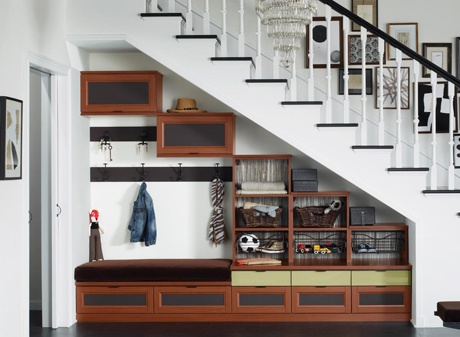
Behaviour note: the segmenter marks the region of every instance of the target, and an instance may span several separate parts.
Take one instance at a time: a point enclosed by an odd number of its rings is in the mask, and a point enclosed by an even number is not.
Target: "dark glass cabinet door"
[[[81,115],[146,115],[158,113],[162,111],[162,74],[156,71],[93,71],[81,72]]]
[[[198,114],[182,113],[180,114],[162,114],[157,116],[157,156],[162,157],[170,157],[179,156],[183,157],[200,156],[227,157],[233,155],[234,141],[234,124],[235,116],[231,113],[204,113]]]

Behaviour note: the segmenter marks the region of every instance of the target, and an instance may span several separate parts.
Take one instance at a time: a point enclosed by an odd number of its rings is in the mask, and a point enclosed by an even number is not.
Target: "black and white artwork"
[[[22,101],[12,98],[4,96],[0,98],[0,179],[22,179]]]
[[[312,42],[313,62],[313,68],[325,68],[329,59],[332,68],[339,68],[343,66],[343,21],[342,17],[332,17],[330,23],[330,49],[328,52],[328,40],[327,42],[328,34],[328,25],[325,17],[314,17],[310,25],[312,25],[312,36],[310,37],[310,28],[307,24],[307,36],[306,47],[307,51],[306,56],[306,67],[309,68],[310,38],[314,41]]]
[[[435,90],[433,90],[430,83],[418,83],[418,116],[419,120],[418,129],[419,133],[429,133],[432,131],[433,117],[433,94],[436,98],[436,133],[445,133],[449,132],[449,122],[451,107],[451,102],[448,95],[448,86],[447,82],[440,82],[436,84]],[[457,98],[456,93],[452,103],[453,104],[454,122],[453,132],[457,132],[457,105],[456,107]]]
[[[348,46],[349,50],[348,59],[348,63],[351,65],[358,65],[362,64],[362,59],[363,51],[361,37],[360,35],[348,35]],[[372,65],[379,64],[380,58],[378,37],[374,35],[368,35],[366,41],[365,52],[366,58],[365,60],[367,65]],[[383,63],[386,61],[384,56]]]
[[[382,88],[383,104],[383,109],[397,109],[397,90],[398,78],[397,67],[383,67],[383,84]],[[410,74],[409,67],[400,67],[400,89],[401,109],[410,109],[410,91],[409,87],[410,79]],[[380,109],[380,102],[379,98],[380,92],[380,68],[376,67],[376,84],[375,107]]]

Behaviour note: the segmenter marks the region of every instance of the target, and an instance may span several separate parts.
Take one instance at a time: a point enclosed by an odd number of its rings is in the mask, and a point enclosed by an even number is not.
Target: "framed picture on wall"
[[[330,51],[327,50],[327,39],[328,35],[327,30],[327,23],[325,17],[314,17],[312,22],[307,26],[306,45],[306,67],[309,67],[310,39],[312,39],[313,65],[314,68],[326,68],[328,59],[330,60],[332,68],[339,68],[343,66],[343,17],[332,17],[330,24],[330,47]],[[312,36],[310,36],[310,25],[312,25]]]
[[[452,72],[452,43],[422,43],[422,48],[423,56],[427,59],[446,71],[450,73]],[[422,77],[431,77],[431,70],[423,66]]]
[[[376,27],[378,27],[378,0],[352,0],[352,12]],[[352,31],[360,31],[361,26],[353,22],[352,23]]]
[[[5,180],[22,179],[22,101],[9,97],[1,96],[0,99],[0,179]]]
[[[431,85],[432,84],[420,82],[415,90],[418,90],[418,117],[419,121],[418,128],[418,133],[430,133],[432,129],[433,111],[432,112],[433,90],[436,97],[436,133],[449,133],[450,102],[448,94],[448,82],[438,82],[434,91]],[[454,119],[454,128],[453,132],[458,132],[457,93],[455,93],[452,104],[453,105]]]
[[[349,73],[348,74],[349,77],[348,82],[348,95],[361,95],[362,91],[362,85],[363,81],[362,70],[360,69],[348,69]],[[372,73],[372,69],[366,69],[366,95],[372,95],[373,89]],[[344,69],[339,69],[339,95],[344,95],[344,78],[343,80],[344,73]]]
[[[416,52],[418,52],[418,23],[387,23],[387,33],[392,37],[407,47],[411,49]],[[388,60],[395,60],[396,56],[396,49],[387,43],[388,49]],[[411,59],[409,58],[403,54],[403,59]]]
[[[362,57],[363,53],[361,37],[360,35],[348,35],[348,49],[349,47],[348,56],[348,63],[351,65],[362,65]],[[379,64],[380,60],[379,47],[379,41],[377,36],[373,35],[368,35],[366,41],[365,51],[366,59],[366,64],[371,65]],[[385,65],[386,61],[384,56],[383,61]]]
[[[383,101],[383,109],[397,109],[397,86],[398,80],[397,67],[383,67],[382,93]],[[400,74],[400,87],[401,109],[410,109],[410,91],[409,87],[410,79],[410,72],[409,67],[401,67]],[[380,68],[376,66],[375,71],[376,84],[375,103],[375,108],[380,109],[380,102],[379,98],[380,92]]]

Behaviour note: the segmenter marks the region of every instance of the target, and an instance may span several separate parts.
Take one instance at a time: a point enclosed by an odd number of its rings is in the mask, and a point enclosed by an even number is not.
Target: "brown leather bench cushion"
[[[460,301],[446,301],[444,302],[438,302],[437,304],[437,308],[436,315],[440,317],[444,322],[460,322]]]
[[[137,282],[143,281],[186,282],[225,281],[230,281],[231,277],[230,266],[233,260],[227,259],[139,259],[135,260],[109,260],[89,262],[75,268],[75,280],[78,282]]]

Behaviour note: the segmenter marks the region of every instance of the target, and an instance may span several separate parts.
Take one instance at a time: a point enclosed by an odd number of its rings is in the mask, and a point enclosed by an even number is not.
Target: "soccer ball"
[[[243,234],[239,239],[239,245],[242,251],[244,252],[251,253],[255,252],[257,248],[258,248],[260,243],[258,238],[253,234]]]

